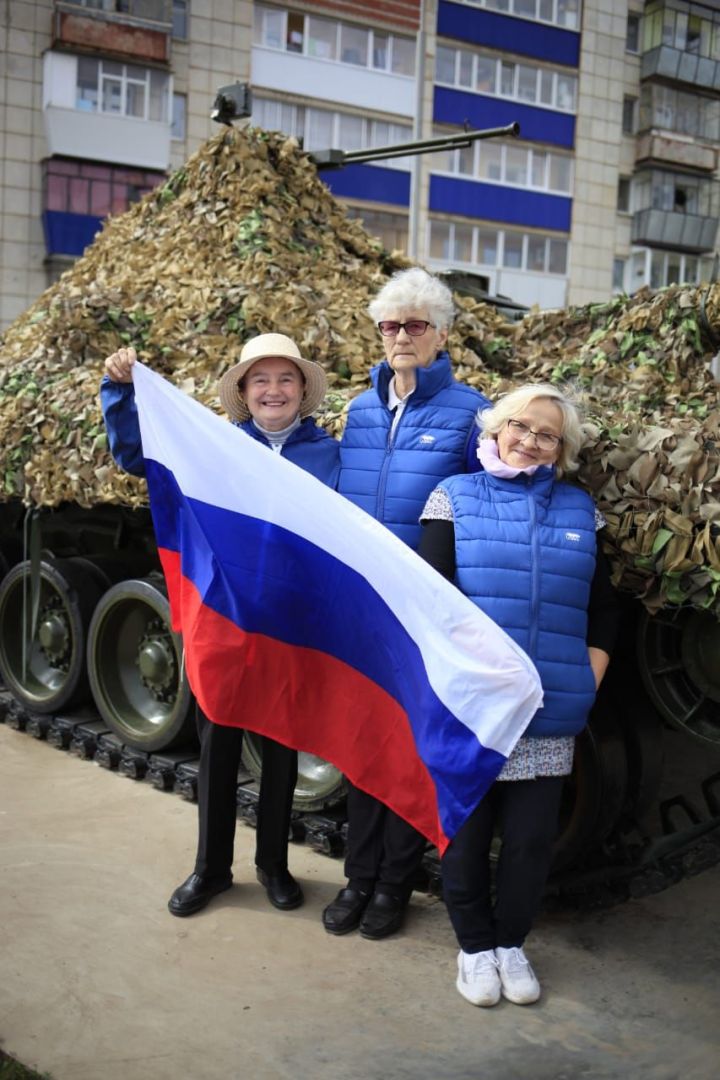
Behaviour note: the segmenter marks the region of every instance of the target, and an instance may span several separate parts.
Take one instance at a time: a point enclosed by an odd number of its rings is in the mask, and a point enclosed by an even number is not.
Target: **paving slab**
[[[522,1008],[503,1001],[493,1009],[473,1008],[454,989],[456,945],[441,901],[414,893],[405,930],[382,943],[324,933],[320,912],[343,881],[342,863],[293,843],[290,865],[307,893],[305,906],[288,914],[272,909],[253,874],[254,831],[238,823],[234,886],[202,912],[185,920],[170,916],[165,905],[172,890],[192,869],[197,808],[178,797],[98,768],[0,724],[0,1046],[27,1064],[62,1080],[390,1080],[712,1080],[720,1073],[720,867],[707,871],[654,896],[591,913],[556,912],[542,916],[527,946],[545,991],[539,1004]]]

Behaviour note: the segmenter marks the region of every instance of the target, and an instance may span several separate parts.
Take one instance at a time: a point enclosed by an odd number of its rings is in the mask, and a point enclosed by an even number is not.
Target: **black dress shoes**
[[[276,874],[269,874],[257,867],[257,880],[265,887],[268,898],[275,907],[281,910],[291,910],[302,905],[304,898],[302,890],[300,886],[287,869],[283,870]]]
[[[182,917],[190,915],[204,908],[214,896],[230,888],[232,884],[232,874],[219,878],[207,878],[193,873],[174,891],[168,903],[168,908],[171,914]]]
[[[403,923],[407,904],[406,900],[391,894],[375,892],[365,910],[360,923],[360,933],[362,937],[376,940],[384,938],[394,933],[401,928]]]
[[[334,900],[324,909],[322,918],[324,927],[327,932],[337,935],[341,935],[351,932],[359,926],[364,912],[371,898],[371,893],[347,887],[340,890]]]

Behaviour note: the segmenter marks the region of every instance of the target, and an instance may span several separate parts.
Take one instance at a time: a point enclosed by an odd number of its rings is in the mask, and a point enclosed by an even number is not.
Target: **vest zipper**
[[[387,476],[391,459],[393,452],[393,446],[398,429],[403,420],[404,415],[407,408],[407,404],[400,417],[393,434],[393,417],[391,412],[390,417],[390,424],[383,463],[381,467],[379,478],[376,502],[376,512],[375,516],[378,521],[384,523],[384,504]]]
[[[529,513],[531,535],[530,536],[530,545],[532,565],[531,570],[531,596],[529,646],[529,657],[534,660],[537,654],[537,646],[539,607],[539,562],[540,558],[539,541],[537,529],[536,504],[531,492],[528,491]]]

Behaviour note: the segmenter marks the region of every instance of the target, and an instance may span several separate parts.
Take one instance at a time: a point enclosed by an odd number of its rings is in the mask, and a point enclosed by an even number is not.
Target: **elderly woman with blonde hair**
[[[541,987],[522,948],[540,904],[550,866],[564,778],[572,771],[574,737],[582,730],[608,664],[619,622],[619,608],[606,565],[596,545],[596,530],[605,524],[587,493],[562,478],[576,470],[583,436],[579,413],[568,397],[552,385],[538,384],[519,387],[480,415],[482,430],[478,451],[482,471],[450,478],[433,490],[422,514],[421,555],[452,581],[521,646],[535,663],[543,685],[544,700],[491,789],[449,845],[442,864],[444,898],[460,947],[456,988],[473,1005],[492,1006],[503,996],[518,1005],[538,1000]],[[490,847],[497,825],[502,839],[496,875],[494,903],[491,896]]]

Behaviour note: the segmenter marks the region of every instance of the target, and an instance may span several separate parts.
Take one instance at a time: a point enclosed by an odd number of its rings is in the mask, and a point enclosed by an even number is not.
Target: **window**
[[[531,271],[542,272],[545,270],[546,242],[545,237],[534,235],[529,235],[527,249],[527,269]]]
[[[637,98],[625,95],[623,99],[622,122],[622,131],[626,134],[635,134],[636,128]]]
[[[570,192],[572,187],[572,159],[568,156],[559,155],[554,153],[549,155],[550,163],[550,171],[549,188],[554,191]]]
[[[538,70],[522,64],[518,66],[518,88],[517,95],[519,99],[531,102],[535,102],[537,95]]]
[[[298,13],[292,12],[287,12],[286,47],[287,51],[299,53],[303,53],[304,39],[304,16]]]
[[[171,137],[174,140],[184,140],[186,135],[186,114],[187,100],[185,94],[173,93]]]
[[[415,69],[415,39],[379,30],[375,31],[356,25],[320,16],[268,7],[255,3],[253,44],[296,53],[316,58],[376,69],[404,76],[413,76]],[[450,58],[454,65],[454,52]]]
[[[436,59],[436,80],[441,83],[452,84],[456,84],[455,65],[456,50],[440,45],[438,47]]]
[[[430,238],[430,256],[435,259],[441,259],[445,260],[450,259],[450,253],[451,227],[448,223],[435,221],[431,221]]]
[[[497,229],[486,225],[474,226],[459,222],[449,222],[430,219],[429,258],[441,262],[455,262],[495,269],[501,264],[505,267],[533,273],[549,273],[565,275],[567,267],[567,240],[543,234],[525,234],[512,230]]]
[[[317,108],[307,108],[256,96],[253,99],[252,123],[265,129],[282,131],[301,140],[306,149],[313,150],[335,147],[346,150],[353,150],[402,143],[410,140],[412,132],[410,125],[393,124],[383,121],[368,119],[356,114]],[[402,157],[379,162],[383,167],[408,170],[410,166],[408,158]]]
[[[547,187],[547,168],[548,154],[542,151],[534,150],[531,153],[531,187],[543,188]]]
[[[77,63],[75,107],[85,111],[96,111],[158,122],[169,122],[169,76],[164,72],[118,62],[79,57]]]
[[[284,35],[285,13],[277,9],[260,7],[257,3],[254,7],[254,42],[272,48],[284,49]]]
[[[711,259],[655,249],[640,249],[635,251],[630,260],[631,273],[630,292],[650,283],[653,288],[661,288],[673,283],[697,284],[704,280],[708,280],[711,272]]]
[[[336,142],[339,148],[347,151],[354,150],[361,148],[365,145],[365,137],[364,133],[365,121],[360,116],[338,114],[338,122],[337,126],[338,134]]]
[[[325,59],[335,60],[337,56],[337,33],[338,27],[337,23],[327,19],[315,17],[308,17],[308,55]]]
[[[408,223],[406,216],[388,212],[369,210],[362,207],[356,207],[348,206],[347,211],[349,217],[360,219],[366,229],[370,234],[378,237],[386,250],[405,250],[407,246]]]
[[[373,31],[373,55],[372,64],[374,68],[384,70],[388,68],[389,64],[389,53],[390,49],[388,33]]]
[[[305,145],[306,149],[311,150],[326,148],[333,145],[333,115],[330,111],[312,108],[308,108],[306,112],[306,136]]]
[[[45,210],[104,217],[111,213],[123,213],[131,203],[163,182],[166,178],[163,172],[132,170],[126,168],[54,157],[44,163],[43,197]]]
[[[624,292],[624,287],[626,260],[622,258],[616,257],[613,261],[612,286],[613,292]]]
[[[548,271],[552,273],[564,275],[567,271],[567,242],[563,240],[558,240],[550,237],[549,246]]]
[[[505,156],[505,182],[521,186],[527,186],[528,151],[524,148],[518,148],[507,145]]]
[[[506,232],[504,237],[503,256],[503,266],[509,268],[521,268],[523,261],[523,235],[516,233]]]
[[[621,176],[618,180],[617,199],[617,208],[618,212],[627,213],[630,211],[630,178]]]
[[[435,81],[440,84],[471,89],[480,94],[496,95],[524,102],[538,103],[567,112],[574,112],[576,107],[577,87],[577,76],[566,71],[556,71],[527,64],[517,64],[483,52],[471,52],[465,49],[455,49],[448,46],[439,46],[436,58]]]
[[[480,160],[479,177],[496,181],[502,179],[503,173],[503,167],[502,163],[503,153],[503,144],[489,141],[480,145]]]
[[[341,23],[340,30],[340,59],[345,63],[363,66],[368,66],[368,47],[369,35],[368,31],[362,28]]]
[[[188,36],[188,11],[189,5],[188,0],[173,0],[172,7],[172,37],[181,40],[187,40]]]
[[[87,111],[96,111],[98,104],[98,61],[81,57],[78,61],[75,108]]]
[[[523,19],[550,23],[570,29],[578,29],[580,0],[458,0],[471,6],[482,7],[492,11],[511,14]]]
[[[639,53],[640,27],[640,15],[635,13],[629,13],[627,17],[626,34],[626,51],[633,53]]]
[[[575,110],[575,101],[576,97],[577,81],[576,77],[562,74],[557,74],[557,81],[556,101],[557,107],[563,110],[571,112]]]
[[[479,141],[464,149],[439,151],[432,156],[431,172],[458,174],[494,183],[502,183],[520,187],[565,193],[570,193],[572,185],[572,159],[567,155],[517,145],[516,141],[507,142],[493,139]],[[443,133],[437,130],[433,133],[438,137]]]
[[[491,94],[495,93],[496,62],[493,58],[479,56],[477,59],[476,70],[476,78],[475,87],[478,92]]]
[[[392,58],[391,69],[394,73],[409,76],[413,76],[415,71],[415,44],[411,39],[395,36],[391,40],[391,50]]]

